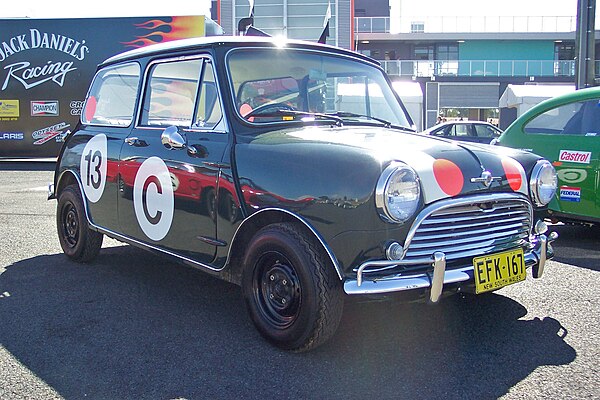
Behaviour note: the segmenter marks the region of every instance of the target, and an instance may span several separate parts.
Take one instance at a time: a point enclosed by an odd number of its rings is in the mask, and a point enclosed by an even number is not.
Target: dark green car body
[[[526,150],[538,154],[552,162],[558,174],[559,185],[556,195],[549,205],[549,217],[566,222],[591,223],[600,224],[600,86],[576,91],[547,100],[529,110],[508,127],[498,141],[500,145]]]
[[[416,134],[401,103],[380,67],[372,60],[352,52],[311,43],[252,38],[215,38],[184,41],[142,49],[116,56],[102,64],[88,94],[81,124],[68,136],[60,154],[49,198],[58,198],[58,230],[65,253],[79,261],[89,261],[98,253],[101,234],[150,250],[242,286],[254,322],[263,335],[280,347],[301,351],[317,346],[333,334],[341,315],[341,305],[344,295],[386,295],[405,291],[424,301],[437,302],[442,295],[475,290],[474,259],[517,251],[524,267],[532,268],[534,278],[542,275],[545,260],[552,257],[551,237],[533,216],[546,208],[539,195],[547,183],[541,171],[554,172],[548,162],[531,153],[493,146],[461,143]],[[186,98],[190,84],[196,92]]]

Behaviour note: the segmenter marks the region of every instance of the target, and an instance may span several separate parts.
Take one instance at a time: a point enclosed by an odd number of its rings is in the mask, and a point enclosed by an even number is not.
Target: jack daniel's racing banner
[[[44,158],[57,156],[64,136],[78,124],[85,96],[98,64],[107,58],[118,53],[150,44],[191,37],[205,36],[205,16],[177,16],[170,17],[101,18],[85,19],[10,19],[0,20],[0,119],[0,158]]]

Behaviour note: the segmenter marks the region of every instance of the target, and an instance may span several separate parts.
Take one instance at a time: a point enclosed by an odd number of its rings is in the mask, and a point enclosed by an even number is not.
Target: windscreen
[[[391,125],[410,128],[409,120],[382,72],[374,66],[355,60],[331,54],[296,49],[274,48],[238,49],[230,53],[227,62],[230,78],[233,86],[236,110],[240,116],[253,123],[269,123],[293,120],[284,111],[291,113],[316,113],[339,116],[346,123],[370,123],[376,120],[386,121]]]

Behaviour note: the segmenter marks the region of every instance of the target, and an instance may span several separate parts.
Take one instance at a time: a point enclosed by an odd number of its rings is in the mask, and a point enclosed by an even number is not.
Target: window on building
[[[433,60],[434,58],[434,46],[432,45],[415,45],[413,49],[413,58],[416,60]]]
[[[425,23],[422,21],[412,21],[411,24],[411,33],[424,33],[425,31],[424,26],[425,28]]]

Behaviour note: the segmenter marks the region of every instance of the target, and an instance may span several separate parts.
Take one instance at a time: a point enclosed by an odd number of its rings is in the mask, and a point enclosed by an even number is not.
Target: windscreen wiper
[[[280,109],[271,111],[245,115],[247,117],[275,117],[282,116],[282,117],[289,116],[306,117],[301,119],[306,120],[305,118],[314,119],[320,119],[329,120],[335,122],[335,126],[342,127],[343,125],[343,119],[336,115],[322,113],[301,111],[297,110],[285,109]]]
[[[356,113],[340,111],[333,113],[329,113],[326,115],[331,115],[336,116],[342,118],[365,118],[379,122],[384,125],[384,127],[388,128],[392,128],[392,123],[384,119],[367,115],[360,114]]]

